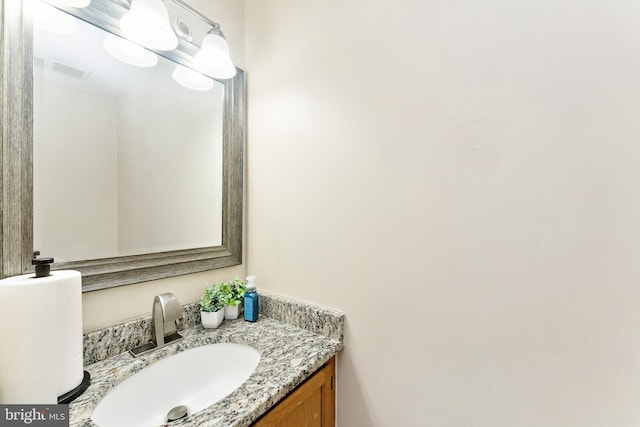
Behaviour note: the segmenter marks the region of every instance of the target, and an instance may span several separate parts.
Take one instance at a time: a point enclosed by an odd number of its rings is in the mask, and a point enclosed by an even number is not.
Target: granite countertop
[[[192,318],[189,327],[181,331],[184,339],[135,359],[125,352],[90,364],[86,363],[93,356],[87,353],[87,340],[94,347],[101,347],[96,343],[108,342],[108,333],[102,332],[89,337],[85,336],[85,368],[91,375],[91,385],[77,400],[70,404],[70,426],[95,426],[90,417],[96,405],[107,392],[130,376],[154,362],[183,350],[213,343],[236,343],[251,346],[260,352],[259,364],[247,381],[225,398],[203,410],[167,425],[174,426],[217,426],[221,427],[248,426],[343,348],[342,334],[344,317],[341,313],[274,296],[261,297],[261,317],[254,323],[239,320],[226,320],[217,329],[205,329]],[[186,312],[194,312],[193,307],[185,307]]]

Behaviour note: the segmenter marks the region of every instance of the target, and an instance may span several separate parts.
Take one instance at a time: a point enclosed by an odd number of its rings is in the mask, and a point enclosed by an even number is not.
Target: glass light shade
[[[187,88],[194,90],[204,91],[212,88],[214,84],[212,79],[198,72],[178,64],[172,75],[173,79],[178,83]]]
[[[34,4],[34,25],[38,30],[57,34],[69,34],[74,32],[77,27],[76,23],[73,17],[57,9],[49,4],[40,1],[35,3]]]
[[[236,69],[230,57],[228,44],[222,36],[213,33],[209,33],[204,37],[200,51],[194,57],[194,66],[209,76],[223,79],[232,78],[236,73]]]
[[[230,59],[229,60],[224,62],[220,68],[216,72],[215,77],[219,78],[220,79],[229,79],[235,76],[236,72],[236,68],[234,64],[232,63]]]
[[[82,8],[86,7],[90,4],[90,0],[47,0],[54,4],[58,5],[71,7],[78,8]]]
[[[177,47],[178,43],[177,37],[170,25],[168,12],[162,0],[132,0],[130,10],[120,19],[120,25],[126,37],[130,40],[142,46],[156,50],[171,50]]]
[[[103,45],[104,49],[113,57],[125,63],[136,66],[143,67],[152,67],[156,65],[158,61],[158,58],[156,54],[135,44],[130,41],[111,34],[105,38]]]

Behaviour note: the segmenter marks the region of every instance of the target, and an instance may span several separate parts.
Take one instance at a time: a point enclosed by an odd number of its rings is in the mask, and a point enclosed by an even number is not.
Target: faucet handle
[[[175,295],[170,293],[160,294],[160,298],[163,304],[164,308],[164,322],[173,322],[184,318],[183,309]]]

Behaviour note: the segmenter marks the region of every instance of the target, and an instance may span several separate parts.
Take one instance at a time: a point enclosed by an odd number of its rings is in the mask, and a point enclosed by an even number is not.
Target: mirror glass
[[[111,33],[56,9],[50,9],[71,20],[74,29],[63,34],[49,32],[35,20],[34,31],[34,169],[34,249],[59,261],[73,261],[216,246],[222,244],[223,128],[224,84],[210,79],[214,86],[207,90],[188,89],[174,81],[172,74],[178,65],[173,61],[147,51],[158,59],[154,66],[133,66],[116,59],[105,50],[104,42]]]

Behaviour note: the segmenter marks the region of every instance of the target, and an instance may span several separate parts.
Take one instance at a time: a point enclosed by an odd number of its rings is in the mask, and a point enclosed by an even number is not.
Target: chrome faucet
[[[153,302],[152,313],[152,340],[148,343],[138,347],[129,350],[129,353],[135,357],[142,355],[183,338],[178,332],[184,319],[183,310],[175,295],[168,293],[163,294],[156,295]]]

